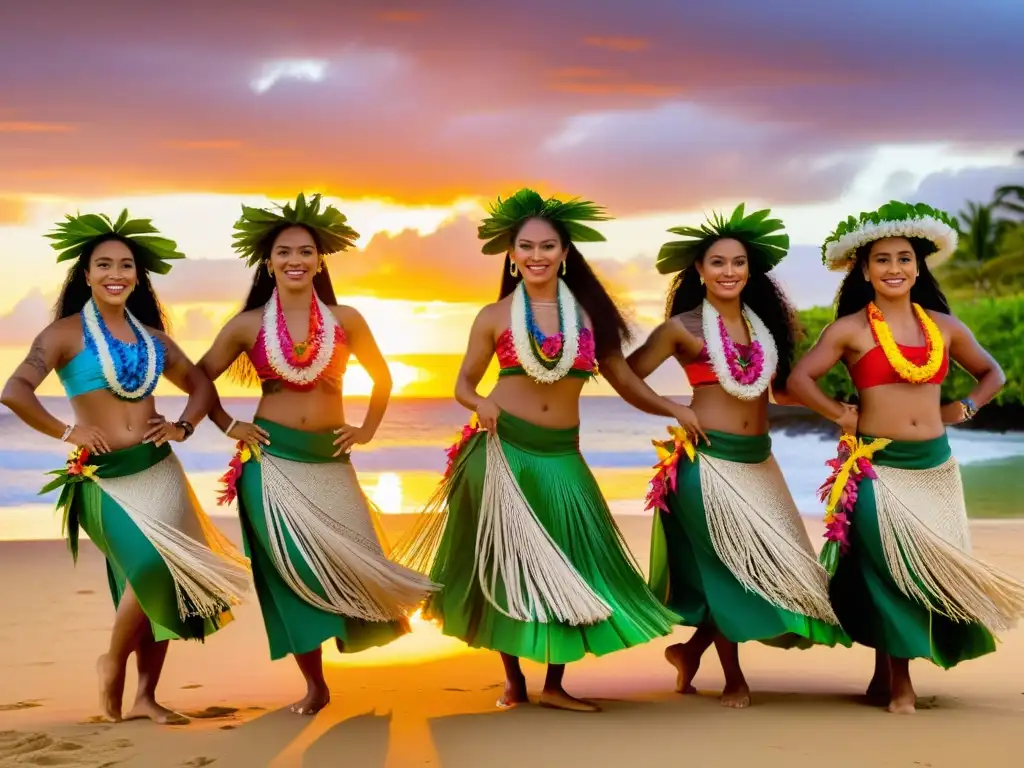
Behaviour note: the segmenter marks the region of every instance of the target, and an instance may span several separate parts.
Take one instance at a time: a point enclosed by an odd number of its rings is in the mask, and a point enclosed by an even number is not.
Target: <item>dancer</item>
[[[109,648],[97,661],[102,712],[113,721],[121,721],[127,659],[135,652],[138,666],[138,691],[128,719],[148,717],[160,723],[186,723],[188,719],[156,703],[156,691],[170,639],[204,639],[232,620],[229,609],[248,588],[248,563],[212,524],[199,505],[169,442],[186,440],[214,402],[215,392],[211,382],[191,363],[165,331],[164,315],[150,281],[150,273],[168,273],[173,259],[183,258],[174,242],[160,236],[149,220],[130,219],[126,209],[114,223],[105,214],[69,216],[49,235],[60,262],[73,261],[56,305],[55,321],[37,336],[27,357],[8,380],[0,400],[30,427],[77,447],[43,492],[61,489],[57,504],[73,558],[77,560],[79,531],[83,529],[105,557],[108,580],[116,612]],[[71,403],[76,422],[67,425],[47,411],[34,392],[54,368]],[[172,425],[156,414],[153,392],[161,374],[189,395],[182,417]]]
[[[420,523],[396,551],[396,557],[426,572],[445,588],[429,599],[424,614],[443,623],[443,631],[472,645],[501,652],[507,680],[500,707],[529,702],[520,657],[549,664],[541,704],[579,711],[598,711],[598,705],[571,697],[562,686],[564,665],[591,653],[599,656],[669,634],[677,617],[658,603],[645,585],[579,448],[579,399],[585,382],[601,372],[623,398],[643,411],[682,418],[683,408],[656,395],[628,369],[620,349],[629,332],[619,311],[575,244],[603,240],[603,235],[581,222],[607,220],[600,208],[589,202],[548,200],[524,188],[505,201],[499,198],[479,230],[484,254],[506,254],[499,301],[482,308],[474,323],[456,387],[456,399],[476,415],[449,454],[449,469]],[[500,364],[499,382],[488,396],[481,396],[476,389],[494,355]]]
[[[753,640],[784,647],[849,643],[830,608],[826,573],[819,563],[791,495],[771,451],[767,408],[774,381],[786,382],[794,350],[794,315],[784,293],[767,274],[785,257],[790,242],[781,222],[764,209],[745,216],[743,203],[727,219],[717,213],[699,229],[684,227],[668,230],[686,239],[664,244],[655,265],[661,274],[678,273],[669,291],[665,320],[628,360],[636,374],[645,379],[671,357],[681,364],[694,391],[691,406],[698,428],[688,432],[670,427],[671,441],[658,443],[660,462],[647,499],[653,518],[650,576],[651,589],[696,632],[687,643],[670,645],[664,655],[677,670],[677,691],[695,693],[692,683],[704,652],[714,642],[726,676],[721,704],[739,708],[750,705],[750,691],[739,663],[738,643]],[[773,391],[777,403],[789,402],[781,386]]]
[[[1024,585],[972,557],[961,478],[946,435],[946,425],[964,422],[996,395],[1006,380],[994,358],[979,346],[970,330],[953,315],[931,269],[952,255],[957,246],[957,223],[945,213],[922,204],[912,205],[893,201],[874,211],[843,221],[823,245],[823,260],[828,269],[848,271],[837,293],[836,318],[790,375],[789,388],[793,396],[843,428],[839,457],[829,462],[835,471],[821,490],[827,504],[828,539],[822,558],[834,572],[830,590],[836,614],[854,641],[876,649],[876,669],[867,693],[888,703],[889,712],[914,712],[916,697],[909,672],[909,659],[924,658],[945,669],[995,650],[992,633],[1011,627],[1024,612]],[[858,392],[859,406],[843,405],[824,394],[815,382],[842,360]],[[969,398],[941,405],[940,388],[952,359],[978,380]]]
[[[199,365],[214,381],[232,365],[239,381],[260,381],[262,392],[253,423],[234,420],[218,402],[211,411],[211,420],[239,445],[226,476],[222,504],[237,499],[246,550],[250,556],[272,660],[293,654],[307,684],[306,696],[290,708],[296,714],[313,715],[329,703],[330,693],[323,672],[321,644],[333,637],[340,652],[355,652],[392,641],[409,630],[407,616],[435,586],[426,577],[386,560],[385,541],[371,504],[360,487],[349,454],[354,446],[369,443],[383,418],[392,388],[389,370],[363,317],[354,308],[338,305],[324,256],[351,248],[358,234],[349,227],[345,216],[329,204],[321,209],[321,196],[299,197],[278,211],[245,207],[235,226],[235,249],[255,272],[243,310],[227,323]],[[361,426],[350,425],[345,418],[342,395],[344,373],[353,352],[374,381],[369,409]]]

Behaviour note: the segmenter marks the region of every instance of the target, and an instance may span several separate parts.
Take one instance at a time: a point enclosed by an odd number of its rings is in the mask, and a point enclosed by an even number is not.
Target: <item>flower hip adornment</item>
[[[672,440],[667,441],[652,441],[659,460],[653,467],[656,471],[650,482],[648,493],[645,500],[645,510],[659,509],[665,512],[670,512],[667,501],[668,494],[677,490],[678,463],[684,454],[692,463],[696,456],[695,447],[684,429],[677,426],[670,426],[666,428]]]
[[[826,503],[824,521],[826,526],[825,537],[827,541],[826,547],[838,548],[840,554],[845,554],[849,547],[849,531],[852,513],[858,497],[858,485],[865,479],[877,479],[876,474],[870,460],[876,452],[886,447],[891,441],[887,439],[878,439],[868,442],[850,435],[843,435],[840,439],[836,457],[827,461],[825,465],[832,469],[832,474],[818,489],[819,499]]]
[[[445,478],[449,477],[453,469],[458,458],[469,441],[472,437],[481,431],[477,414],[473,413],[468,424],[464,425],[460,433],[453,444],[446,449],[447,465],[443,476]]]
[[[250,446],[243,441],[238,441],[236,445],[236,451],[229,462],[228,471],[219,479],[223,486],[221,493],[218,498],[218,505],[226,505],[232,503],[237,496],[237,484],[242,475],[244,464],[253,460],[260,461],[260,452],[258,446]]]

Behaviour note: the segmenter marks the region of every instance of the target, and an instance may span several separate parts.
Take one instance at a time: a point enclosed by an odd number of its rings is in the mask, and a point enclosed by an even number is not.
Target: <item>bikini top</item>
[[[699,387],[720,384],[709,358],[706,343],[697,358],[691,362],[684,365],[683,368],[691,387],[695,389]],[[734,346],[742,357],[748,357],[751,351],[751,345],[734,342]]]
[[[331,360],[320,377],[309,384],[298,385],[284,379],[274,370],[270,363],[266,346],[265,329],[261,327],[252,349],[247,352],[247,356],[257,372],[261,384],[270,381],[281,381],[286,388],[298,391],[311,390],[321,378],[331,382],[340,382],[347,369],[347,365],[351,352],[344,329],[339,324],[336,328],[335,345]]]
[[[883,349],[876,345],[856,361],[853,365],[848,367],[852,382],[856,389],[862,390],[877,386],[902,383],[909,383],[902,379],[890,364]],[[901,352],[907,360],[917,366],[927,363],[928,353],[927,347],[898,345]],[[942,363],[934,376],[923,384],[942,384],[949,370],[948,346],[944,350]]]
[[[579,333],[578,353],[572,367],[565,375],[578,378],[590,378],[597,375],[598,365],[596,357],[596,347],[592,330],[588,328],[582,328]],[[496,353],[499,363],[499,376],[526,375],[517,355],[511,329],[507,327],[500,335],[497,342]]]
[[[56,371],[59,380],[69,399],[98,390],[109,389],[98,355],[86,344],[70,361]],[[162,345],[161,341],[154,336],[154,344]]]

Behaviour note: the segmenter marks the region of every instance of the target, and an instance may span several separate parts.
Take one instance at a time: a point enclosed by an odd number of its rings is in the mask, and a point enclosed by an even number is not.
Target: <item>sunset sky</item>
[[[177,241],[190,258],[156,283],[184,348],[197,358],[246,293],[248,273],[229,247],[240,205],[284,201],[302,190],[328,194],[362,236],[359,249],[331,260],[340,298],[363,311],[393,367],[399,394],[448,395],[470,323],[480,305],[496,296],[501,259],[481,255],[474,231],[486,200],[528,184],[545,193],[593,199],[618,218],[602,227],[610,242],[583,249],[634,316],[641,337],[658,321],[668,280],[653,272],[653,259],[669,225],[696,224],[713,208],[769,205],[786,221],[795,246],[778,274],[799,306],[828,303],[837,281],[821,267],[817,247],[839,218],[896,198],[926,201],[957,213],[968,199],[986,200],[999,183],[1024,183],[1024,100],[1020,96],[1024,6],[1019,0],[872,0],[686,3],[676,0],[483,3],[448,0],[406,4],[184,0],[163,4],[107,0],[4,3],[0,17],[0,378],[6,378],[45,322],[64,273],[42,235],[67,211],[118,213],[124,205]],[[665,370],[656,381],[667,390],[682,391],[681,376]],[[357,369],[349,391],[366,391],[368,384]],[[44,392],[60,392],[52,377]]]

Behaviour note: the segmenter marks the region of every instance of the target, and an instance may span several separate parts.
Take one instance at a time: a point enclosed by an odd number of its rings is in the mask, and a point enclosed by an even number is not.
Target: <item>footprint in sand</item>
[[[182,768],[198,768],[210,765],[214,763],[216,759],[200,756],[182,764]]]
[[[40,702],[32,700],[24,701],[6,704],[0,704],[0,712],[7,711],[14,711],[28,709],[43,706]]]
[[[133,747],[133,742],[124,739],[105,743],[87,743],[70,739],[61,738],[44,733],[36,733],[16,731],[0,732],[0,765],[79,766],[85,768],[98,768],[118,762],[127,755],[118,754]]]
[[[197,689],[202,688],[202,684],[188,684],[181,687],[183,691],[184,690]]]
[[[184,713],[187,716],[193,719],[213,719],[227,717],[236,714],[239,710],[233,707],[212,706],[203,710]]]

